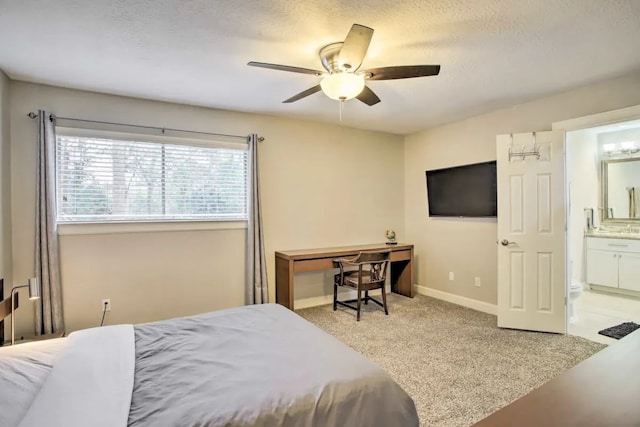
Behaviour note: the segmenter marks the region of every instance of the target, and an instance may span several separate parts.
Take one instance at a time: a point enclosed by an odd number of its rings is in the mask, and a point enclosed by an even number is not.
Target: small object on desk
[[[389,245],[395,245],[397,244],[395,231],[391,230],[386,230],[386,236],[387,240],[386,244]]]

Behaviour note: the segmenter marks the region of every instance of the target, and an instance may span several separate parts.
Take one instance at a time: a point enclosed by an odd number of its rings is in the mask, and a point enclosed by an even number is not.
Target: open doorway
[[[610,345],[617,340],[598,334],[601,330],[627,322],[640,323],[640,119],[621,122],[566,132],[566,174],[568,209],[567,222],[568,333]]]

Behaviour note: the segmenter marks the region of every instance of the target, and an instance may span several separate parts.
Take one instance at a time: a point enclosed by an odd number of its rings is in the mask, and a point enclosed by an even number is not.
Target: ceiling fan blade
[[[354,71],[359,68],[367,52],[374,30],[368,27],[357,24],[353,24],[344,42],[339,54],[339,61],[347,70]]]
[[[313,87],[301,92],[286,100],[282,102],[284,103],[291,103],[313,94],[321,90],[321,85],[317,85]]]
[[[370,106],[372,106],[380,102],[379,98],[369,87],[365,86],[361,93],[356,97],[357,99]]]
[[[440,70],[440,65],[412,65],[408,66],[395,66],[374,68],[360,71],[359,74],[370,74],[369,80],[383,80],[402,79],[438,75]]]
[[[315,70],[305,68],[290,66],[276,64],[257,62],[252,61],[247,63],[247,65],[251,66],[271,69],[298,73],[307,74],[318,76],[325,74],[321,71]]]

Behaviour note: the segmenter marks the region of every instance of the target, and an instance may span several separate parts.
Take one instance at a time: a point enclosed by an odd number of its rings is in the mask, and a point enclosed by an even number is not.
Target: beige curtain
[[[36,301],[35,329],[36,335],[56,333],[64,331],[62,311],[62,300],[56,218],[55,160],[56,143],[55,128],[51,114],[39,109],[38,116],[38,142],[36,203],[35,273],[41,285],[41,298]]]
[[[247,269],[246,304],[260,304],[268,302],[268,286],[266,272],[266,265],[260,195],[258,164],[258,137],[255,133],[248,137],[249,153],[249,170],[250,174],[249,181],[249,205],[247,239]]]

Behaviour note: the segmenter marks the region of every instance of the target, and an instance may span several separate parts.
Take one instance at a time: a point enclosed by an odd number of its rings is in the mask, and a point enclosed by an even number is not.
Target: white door
[[[561,333],[566,333],[566,243],[564,131],[554,131],[497,136],[498,230],[498,327]],[[539,153],[539,157],[530,153]]]

